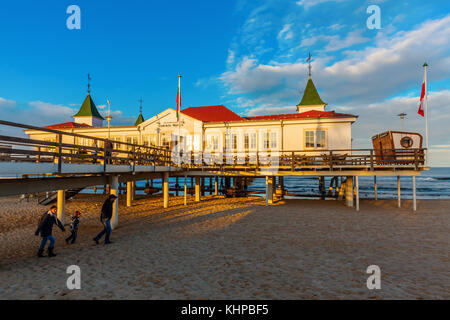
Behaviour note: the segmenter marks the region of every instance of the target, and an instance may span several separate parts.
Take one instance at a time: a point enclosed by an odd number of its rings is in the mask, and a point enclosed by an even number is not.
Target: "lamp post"
[[[110,138],[110,123],[112,118],[110,108],[110,102],[108,98],[107,100],[108,108],[108,112],[106,117],[108,125],[108,141]]]
[[[404,120],[407,114],[403,113],[398,114],[399,118],[400,116],[402,126],[400,127],[402,127],[402,131],[405,131],[404,124]]]
[[[157,147],[160,147],[160,129],[159,125],[160,125],[158,121],[158,127],[156,128],[157,134]]]

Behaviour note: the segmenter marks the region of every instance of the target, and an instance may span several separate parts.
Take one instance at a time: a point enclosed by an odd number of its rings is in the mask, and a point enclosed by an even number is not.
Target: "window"
[[[208,135],[207,142],[207,144],[206,148],[210,150],[217,150],[218,148],[218,136],[216,135]]]
[[[192,135],[188,135],[186,138],[186,144],[187,150],[191,151],[192,149]]]
[[[305,144],[306,148],[314,148],[314,131],[306,131],[305,134]]]
[[[319,130],[315,131],[305,131],[305,147],[308,148],[325,148],[326,146],[326,131],[322,130]]]
[[[250,134],[246,133],[244,135],[244,149],[247,150],[249,149],[249,135]]]
[[[316,131],[316,147],[319,148],[325,148],[325,131]]]
[[[269,148],[269,134],[268,132],[264,132],[263,135],[263,149],[265,150]]]
[[[128,137],[130,136],[126,137],[126,143],[131,144],[138,144],[138,137]],[[126,146],[127,150],[132,150],[133,147],[129,145]]]
[[[200,136],[198,135],[194,135],[194,137],[193,146],[194,150],[200,150]]]
[[[276,149],[277,147],[277,132],[271,132],[271,134],[270,145],[271,149]]]
[[[121,145],[117,143],[113,143],[113,149],[115,149],[119,150]],[[112,140],[113,141],[121,142],[121,137],[113,137]]]
[[[232,134],[232,149],[236,150],[237,148],[237,134]]]
[[[225,144],[226,150],[231,150],[232,148],[232,135],[230,133],[226,133],[225,136]]]
[[[256,133],[251,133],[250,146],[252,150],[255,150],[257,145],[257,137]]]

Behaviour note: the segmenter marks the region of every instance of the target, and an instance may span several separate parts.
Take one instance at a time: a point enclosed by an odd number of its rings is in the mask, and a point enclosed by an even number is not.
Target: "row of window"
[[[258,141],[256,132],[240,134],[236,133],[230,133],[224,135],[226,149],[234,150],[238,149],[238,139],[241,137],[244,150],[257,150]],[[326,148],[326,130],[308,130],[304,132],[304,146],[306,149],[317,148]],[[261,136],[261,147],[265,150],[271,149],[274,150],[278,149],[278,132],[264,132]],[[181,144],[188,150],[200,150],[201,140],[199,135],[188,135],[185,137],[181,136]],[[123,140],[121,136],[113,136],[111,139],[116,150],[131,148],[113,142],[125,142],[131,144],[138,144],[139,140],[137,136],[128,136]],[[219,150],[219,134],[207,134],[205,140],[205,150]],[[171,148],[178,140],[178,136],[174,134],[166,134],[162,133],[160,138],[161,142],[161,146]],[[157,135],[143,135],[142,140],[143,145],[148,146],[157,146]],[[84,146],[92,146],[93,142],[92,139],[80,138],[76,138],[76,144]],[[103,145],[100,140],[97,146],[102,149]],[[44,141],[56,141],[52,138],[48,138]]]

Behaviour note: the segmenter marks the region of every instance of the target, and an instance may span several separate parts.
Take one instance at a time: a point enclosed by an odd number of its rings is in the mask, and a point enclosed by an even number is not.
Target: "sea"
[[[450,199],[450,167],[434,167],[427,171],[422,171],[421,175],[416,177],[416,193],[417,199]],[[320,198],[319,185],[319,179],[316,177],[284,177],[284,184],[290,195],[286,198]],[[378,176],[377,181],[378,199],[396,199],[397,195],[397,177],[384,177]],[[374,199],[374,181],[373,177],[364,177],[360,176],[359,181],[360,199]],[[400,177],[401,195],[402,199],[412,199],[412,176]],[[248,187],[248,191],[254,191],[265,192],[265,179],[259,178],[254,180]],[[154,179],[153,184],[154,188],[161,188],[161,179]],[[175,178],[169,178],[169,189],[175,188]],[[330,184],[331,177],[325,177],[325,185],[327,191]],[[136,187],[145,187],[145,181],[139,181]],[[184,184],[184,178],[179,178],[179,183],[182,188]],[[136,194],[144,194],[144,190],[138,190]],[[207,178],[204,183],[209,187],[209,179]],[[189,177],[187,183],[189,188],[191,179]],[[206,196],[210,193],[206,191]]]
[[[416,177],[416,193],[417,199],[450,199],[450,167],[434,167],[429,170],[422,171],[421,175]],[[285,198],[320,198],[319,185],[319,181],[318,177],[285,177],[284,180],[285,189],[287,189],[289,195]],[[384,177],[378,176],[377,181],[378,199],[396,199],[397,195],[397,180],[396,176],[390,177]],[[359,181],[360,199],[374,199],[374,181],[373,177],[366,177],[360,176]],[[402,199],[412,199],[412,176],[400,177],[401,193]],[[255,178],[248,187],[248,191],[253,191],[262,196],[265,191],[265,178]],[[136,190],[136,194],[144,194],[145,181],[138,181],[137,186],[143,190]],[[175,178],[169,178],[169,187],[173,194],[176,182]],[[160,189],[162,185],[161,179],[153,179],[153,186]],[[327,192],[332,177],[325,177],[325,185]],[[86,188],[81,193],[93,193],[93,188]],[[179,185],[183,188],[184,183],[183,176],[179,180]],[[192,179],[188,178],[187,181],[188,187],[191,187],[190,183]],[[209,186],[209,177],[205,182],[206,186]],[[15,175],[9,175],[6,177],[15,177]],[[97,193],[102,191],[97,189]],[[206,195],[211,194],[206,191]]]

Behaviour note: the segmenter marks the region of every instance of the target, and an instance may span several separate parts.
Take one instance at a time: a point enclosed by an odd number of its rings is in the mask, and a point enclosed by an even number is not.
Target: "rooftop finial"
[[[140,106],[139,111],[140,109],[140,114],[142,114],[142,104],[143,100],[141,97],[139,101],[140,102]]]
[[[311,78],[311,53],[309,53],[309,56],[306,61],[308,62],[309,78]]]
[[[88,86],[87,84],[88,88],[88,90],[87,91],[89,95],[90,93],[90,81],[92,78],[91,79],[89,72],[88,74]]]

